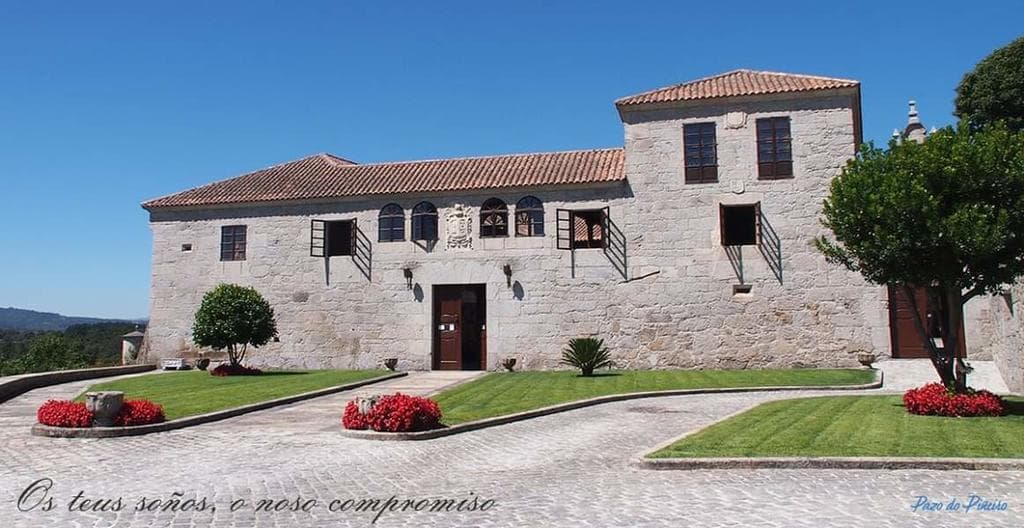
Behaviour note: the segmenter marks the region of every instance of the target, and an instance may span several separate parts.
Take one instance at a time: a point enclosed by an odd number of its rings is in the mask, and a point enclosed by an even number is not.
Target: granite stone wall
[[[378,199],[152,212],[151,219],[154,240],[151,319],[145,344],[148,358],[195,354],[188,329],[203,293],[222,281],[256,286],[276,309],[281,339],[251,354],[254,365],[284,367],[371,367],[387,357],[400,357],[400,369],[427,369],[431,366],[433,285],[485,283],[487,300],[488,368],[497,368],[504,357],[514,357],[527,369],[558,368],[560,352],[569,338],[592,334],[604,337],[620,368],[741,368],[854,365],[856,351],[867,350],[890,355],[885,289],[867,284],[857,275],[826,263],[810,243],[823,230],[818,215],[830,181],[854,153],[855,131],[852,91],[822,94],[738,99],[726,106],[702,103],[623,113],[629,184],[505,190],[499,192],[391,197]],[[556,208],[590,209],[605,207],[627,240],[627,279],[618,273],[600,249],[576,250],[576,277],[572,277],[570,252],[556,249]],[[491,195],[507,201],[513,219],[515,202],[529,194],[545,202],[545,237],[479,239],[478,208]],[[373,245],[372,269],[369,280],[349,257],[310,257],[310,219],[355,219]],[[413,206],[426,198],[440,209],[440,240],[433,247],[411,242],[377,242],[377,213],[384,204],[398,202],[409,215]],[[757,180],[755,119],[779,114],[791,117],[795,177],[787,180]],[[777,234],[778,247],[744,246],[730,257],[720,243],[719,205],[760,203],[766,228]],[[685,184],[683,176],[683,123],[716,121],[719,183]],[[219,261],[220,226],[248,225],[247,260],[239,262]],[[470,246],[447,243],[458,219],[445,220],[463,205],[471,219]],[[733,293],[741,271],[750,293]],[[402,269],[413,269],[413,289],[408,288]],[[501,269],[506,263],[514,270],[510,287]]]
[[[993,358],[1008,388],[1015,393],[1024,394],[1024,282],[1018,282],[1005,294],[987,298],[990,304],[992,353]]]

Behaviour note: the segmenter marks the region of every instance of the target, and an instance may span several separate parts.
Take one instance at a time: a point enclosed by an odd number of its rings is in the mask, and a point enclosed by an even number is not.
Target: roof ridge
[[[736,71],[747,71],[753,73],[757,73],[801,77],[832,81],[839,81],[860,84],[860,81],[854,79],[808,74],[785,72],[766,70],[754,70],[745,69],[741,70],[733,70]]]
[[[387,166],[407,164],[460,161],[483,160],[529,156],[584,153],[585,152],[602,152],[609,151],[624,150],[624,147],[602,147],[600,148],[578,149],[569,150],[511,153],[491,155],[464,156],[460,157],[437,158],[376,162],[357,164],[352,166],[364,167]]]
[[[814,81],[826,84],[838,84],[861,85],[858,80],[797,73],[740,68],[721,73],[670,85],[639,93],[618,98],[614,102],[616,106],[620,106],[659,102],[705,99],[743,95],[759,95],[773,93],[793,92],[844,88],[844,86],[813,86]],[[782,89],[769,88],[760,90],[754,89],[745,94],[740,90],[723,89],[719,85],[732,83],[731,76],[736,78],[737,74],[747,74],[748,78],[739,77],[735,82],[741,85],[775,83],[792,84],[796,81],[802,81],[806,85]],[[716,86],[720,94],[704,95],[670,95],[671,92],[691,92],[716,91]],[[781,78],[768,81],[773,77]]]
[[[683,86],[722,77],[740,72],[753,72],[757,71],[744,68],[739,68],[724,72],[692,80],[672,84],[649,90],[639,93],[620,97],[613,102],[617,104],[621,101],[651,94],[665,90],[682,87]]]

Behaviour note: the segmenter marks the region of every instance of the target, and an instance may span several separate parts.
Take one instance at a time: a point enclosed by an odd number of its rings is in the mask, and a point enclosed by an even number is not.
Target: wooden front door
[[[434,337],[433,368],[440,370],[483,370],[486,365],[486,314],[485,289],[484,285],[444,285],[434,287]]]
[[[901,289],[890,286],[888,290],[889,300],[889,313],[892,353],[892,358],[929,358],[929,352],[922,342],[913,319],[913,307]],[[931,338],[941,337],[942,325],[946,319],[942,308],[936,306],[930,301],[924,289],[917,289],[914,293],[916,302],[927,332]],[[961,328],[959,332],[959,338],[958,357],[965,357],[966,352],[965,335],[961,319]]]

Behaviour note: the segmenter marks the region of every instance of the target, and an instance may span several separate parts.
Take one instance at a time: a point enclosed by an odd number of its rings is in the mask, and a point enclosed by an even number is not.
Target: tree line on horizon
[[[73,325],[62,331],[0,330],[0,376],[5,376],[48,371],[121,365],[122,336],[136,329],[137,325],[130,323],[94,323]]]

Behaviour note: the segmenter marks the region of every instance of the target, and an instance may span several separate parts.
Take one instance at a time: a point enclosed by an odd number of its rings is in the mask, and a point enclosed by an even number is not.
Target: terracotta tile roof
[[[713,76],[653,90],[639,94],[618,99],[615,104],[620,107],[644,104],[693,100],[740,96],[756,95],[855,87],[859,85],[858,81],[853,80],[794,74],[740,69]]]
[[[317,199],[411,193],[444,192],[513,187],[611,182],[625,180],[623,148],[589,150],[371,164],[362,165],[328,154],[319,154],[144,202],[142,206],[148,209],[171,207]]]

